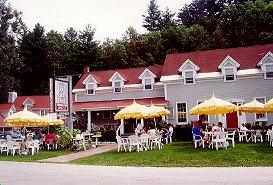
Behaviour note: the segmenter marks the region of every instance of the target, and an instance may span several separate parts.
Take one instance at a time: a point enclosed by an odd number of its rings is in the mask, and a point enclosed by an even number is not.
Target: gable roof
[[[10,103],[2,103],[4,104],[0,104],[0,112],[8,112],[12,106],[12,104]]]
[[[33,109],[42,109],[49,108],[49,95],[39,95],[35,96],[18,96],[15,100],[13,104],[14,104],[16,110],[21,110],[25,107],[23,107],[23,103],[26,99],[30,99],[32,102],[36,102],[35,103],[32,108]]]
[[[240,69],[255,69],[260,60],[270,51],[273,52],[273,44],[269,44],[265,45],[262,45],[247,47],[232,48],[226,49],[221,49],[201,51],[194,52],[182,53],[167,54],[166,57],[165,62],[163,67],[162,76],[176,75],[180,74],[178,70],[181,65],[188,59],[192,61],[195,64],[200,67],[200,72],[214,72],[218,71],[218,67],[222,62],[228,55],[238,62],[240,65]]]
[[[141,82],[142,81],[138,78],[143,71],[147,68],[152,72],[158,77],[158,81],[161,76],[163,65],[157,65],[153,66],[145,67],[131,68],[123,69],[109,70],[95,71],[85,72],[82,76],[81,78],[75,86],[74,89],[81,89],[85,88],[83,83],[82,83],[90,73],[97,81],[97,77],[101,79],[99,80],[101,84],[98,86],[104,87],[108,86],[112,86],[112,84],[109,80],[115,72],[117,72],[123,76],[126,80],[126,81],[125,85],[130,84],[140,84]]]

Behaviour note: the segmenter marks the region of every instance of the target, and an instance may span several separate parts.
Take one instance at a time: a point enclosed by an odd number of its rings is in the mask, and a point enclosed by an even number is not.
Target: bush
[[[179,125],[174,128],[174,134],[173,132],[174,138],[175,140],[182,141],[192,141],[192,129],[190,124],[186,124],[188,125]]]
[[[116,131],[112,130],[108,130],[110,131],[102,131],[101,135],[102,133],[101,141],[105,141],[114,142],[116,141]]]
[[[62,126],[58,129],[58,134],[60,137],[58,142],[59,142],[61,148],[65,148],[66,149],[70,148],[71,143],[73,138],[74,136],[75,138],[76,134],[80,134],[82,132],[78,129],[74,129],[72,132],[68,127]]]

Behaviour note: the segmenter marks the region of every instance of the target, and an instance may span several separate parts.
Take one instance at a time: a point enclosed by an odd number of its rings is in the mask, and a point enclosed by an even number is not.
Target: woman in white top
[[[241,124],[240,131],[246,131],[249,130],[245,127],[245,123],[244,122]]]
[[[224,128],[223,127],[223,123],[222,122],[218,122],[218,127],[217,131],[220,132],[225,132]]]

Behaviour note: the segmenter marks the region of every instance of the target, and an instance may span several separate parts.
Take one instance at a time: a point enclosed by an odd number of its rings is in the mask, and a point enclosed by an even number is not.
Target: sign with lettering
[[[55,80],[55,111],[58,112],[67,112],[68,110],[69,103],[68,94],[68,83],[67,81]]]

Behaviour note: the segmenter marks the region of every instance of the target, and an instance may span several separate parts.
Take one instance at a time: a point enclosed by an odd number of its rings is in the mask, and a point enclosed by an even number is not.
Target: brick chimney
[[[8,92],[8,103],[13,103],[17,97],[17,92]]]
[[[90,66],[89,68],[88,66],[84,68],[84,74],[90,72],[89,70]]]

